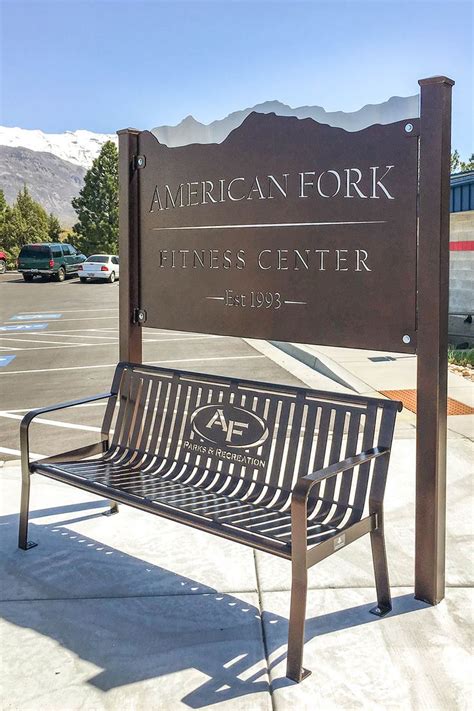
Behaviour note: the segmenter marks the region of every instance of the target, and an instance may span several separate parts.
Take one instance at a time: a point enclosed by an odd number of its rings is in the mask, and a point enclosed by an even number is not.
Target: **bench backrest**
[[[298,477],[376,446],[391,447],[396,412],[401,404],[395,401],[305,389],[131,364],[121,363],[117,368],[113,388],[118,394],[118,407],[112,446],[154,455],[158,459],[172,459],[194,467],[252,481],[291,492]],[[356,498],[364,502],[367,489],[370,463],[358,468]],[[338,499],[350,497],[351,478],[344,477],[346,493],[338,491]],[[326,485],[325,498],[331,498],[331,488],[336,486],[336,479]]]

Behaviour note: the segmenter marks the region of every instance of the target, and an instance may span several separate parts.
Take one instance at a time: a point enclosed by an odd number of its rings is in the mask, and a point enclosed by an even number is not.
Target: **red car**
[[[7,258],[6,254],[2,251],[0,249],[0,274],[1,274],[5,273],[6,269],[6,264]]]

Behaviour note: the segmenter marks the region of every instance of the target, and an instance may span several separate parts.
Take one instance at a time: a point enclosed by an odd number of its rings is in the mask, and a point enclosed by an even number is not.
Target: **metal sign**
[[[121,273],[120,286],[120,359],[142,363],[142,326],[412,353],[417,353],[417,407],[415,597],[436,604],[444,597],[445,577],[446,442],[450,139],[452,79],[442,76],[421,80],[421,117],[349,132],[313,120],[252,113],[220,143],[166,147],[150,133],[127,128],[119,132],[120,232]],[[238,412],[203,412],[193,425],[221,440],[252,428],[260,436],[258,424],[245,421]]]
[[[169,149],[148,132],[139,134],[140,272],[140,308],[146,312],[147,326],[277,340],[416,352],[416,279],[418,119],[371,127],[355,132],[320,124],[314,120],[253,113],[220,144],[197,144]]]

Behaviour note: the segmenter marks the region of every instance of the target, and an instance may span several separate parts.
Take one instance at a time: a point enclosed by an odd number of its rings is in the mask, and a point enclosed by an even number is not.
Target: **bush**
[[[458,365],[463,367],[467,366],[474,367],[474,348],[463,350],[448,350],[448,362],[451,364]]]

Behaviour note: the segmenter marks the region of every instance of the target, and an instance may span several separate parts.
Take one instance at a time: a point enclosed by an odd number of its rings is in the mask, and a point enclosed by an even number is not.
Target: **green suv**
[[[18,271],[22,273],[25,281],[32,281],[35,276],[40,276],[44,279],[53,277],[57,281],[63,282],[67,275],[77,275],[79,267],[87,258],[75,249],[72,245],[64,243],[39,243],[26,245],[22,247],[17,261]]]

